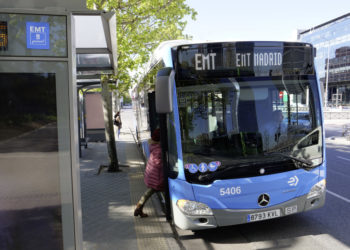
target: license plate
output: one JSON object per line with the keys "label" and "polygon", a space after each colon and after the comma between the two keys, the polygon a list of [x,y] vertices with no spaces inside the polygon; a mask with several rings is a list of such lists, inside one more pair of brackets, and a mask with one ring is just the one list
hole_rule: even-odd
{"label": "license plate", "polygon": [[281,216],[280,209],[275,209],[277,210],[272,210],[258,213],[250,214],[248,214],[247,219],[248,222],[251,222],[265,220],[274,218],[279,217]]}
{"label": "license plate", "polygon": [[285,214],[287,215],[297,213],[297,205],[293,205],[295,206],[287,207],[285,209]]}

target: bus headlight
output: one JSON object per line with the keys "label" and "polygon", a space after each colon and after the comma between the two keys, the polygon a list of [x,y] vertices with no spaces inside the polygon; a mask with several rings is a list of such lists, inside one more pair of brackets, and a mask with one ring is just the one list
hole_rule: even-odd
{"label": "bus headlight", "polygon": [[313,186],[307,196],[307,199],[309,199],[313,198],[317,196],[319,196],[325,192],[326,188],[326,179],[324,179],[322,180]]}
{"label": "bus headlight", "polygon": [[194,215],[192,216],[201,215],[213,215],[213,213],[212,211],[206,204],[194,201],[193,201],[181,199],[177,201],[177,205],[182,212],[187,215]]}

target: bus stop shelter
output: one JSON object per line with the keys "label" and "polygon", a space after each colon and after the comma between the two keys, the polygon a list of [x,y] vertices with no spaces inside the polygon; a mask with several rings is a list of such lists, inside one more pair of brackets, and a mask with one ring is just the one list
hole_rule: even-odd
{"label": "bus stop shelter", "polygon": [[[75,25],[76,55],[77,81],[78,115],[79,134],[80,146],[87,147],[89,138],[88,139],[87,129],[88,129],[86,116],[88,111],[86,105],[86,94],[89,90],[94,89],[101,88],[101,75],[112,75],[116,73],[117,65],[117,57],[116,52],[117,50],[115,13],[95,12],[84,12],[74,12]],[[89,119],[101,119],[102,105],[98,102],[90,104],[100,107],[94,107],[93,113],[97,116]],[[111,85],[116,82],[110,81]],[[79,153],[81,156],[81,151],[79,147]],[[104,129],[100,132],[104,133]]]}
{"label": "bus stop shelter", "polygon": [[[79,135],[77,100],[77,88],[98,83],[98,74],[113,74],[116,67],[116,31],[114,14],[85,10],[84,1],[52,0],[15,1],[5,0],[0,2],[0,117],[0,182],[2,186],[0,190],[0,249],[48,249],[83,249],[80,195],[80,173],[78,155]],[[82,41],[80,18],[99,20],[100,26],[86,41],[101,39],[106,42],[102,46],[80,45]]]}

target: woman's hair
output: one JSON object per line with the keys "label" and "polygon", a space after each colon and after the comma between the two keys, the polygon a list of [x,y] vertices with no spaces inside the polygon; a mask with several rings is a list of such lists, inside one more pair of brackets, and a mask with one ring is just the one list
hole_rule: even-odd
{"label": "woman's hair", "polygon": [[154,130],[151,137],[153,141],[158,141],[156,142],[160,141],[160,129],[158,128]]}

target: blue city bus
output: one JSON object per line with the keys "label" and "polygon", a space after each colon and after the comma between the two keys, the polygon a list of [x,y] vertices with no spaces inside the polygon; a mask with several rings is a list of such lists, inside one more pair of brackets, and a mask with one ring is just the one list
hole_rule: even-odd
{"label": "blue city bus", "polygon": [[314,64],[315,50],[311,44],[295,42],[225,42],[193,43],[185,41],[170,41],[162,43],[149,63],[143,80],[154,84],[154,94],[149,88],[147,109],[151,132],[155,127],[160,126],[165,178],[168,188],[165,193],[167,218],[171,218],[178,227],[183,229],[198,230],[253,222],[286,216],[322,207],[325,202],[326,180],[326,160],[320,86],[317,79]]}

